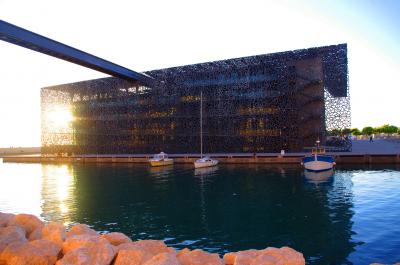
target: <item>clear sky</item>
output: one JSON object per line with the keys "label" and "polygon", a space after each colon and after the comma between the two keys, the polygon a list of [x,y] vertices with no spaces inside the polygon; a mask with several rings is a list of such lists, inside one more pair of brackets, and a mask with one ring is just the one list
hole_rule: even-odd
{"label": "clear sky", "polygon": [[[0,19],[43,35],[137,71],[142,71],[202,62],[342,43],[348,43],[349,73],[352,119],[352,127],[377,126],[387,123],[400,126],[400,0],[373,0],[279,1],[229,1],[205,0],[199,1],[151,0],[141,1],[35,0],[0,0]],[[73,64],[0,41],[0,147],[17,146],[40,146],[40,87],[102,77],[106,75]]]}

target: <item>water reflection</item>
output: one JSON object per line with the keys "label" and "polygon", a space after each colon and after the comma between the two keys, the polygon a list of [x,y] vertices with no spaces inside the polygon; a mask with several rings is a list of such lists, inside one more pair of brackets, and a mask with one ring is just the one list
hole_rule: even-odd
{"label": "water reflection", "polygon": [[74,173],[72,165],[42,165],[42,188],[41,192],[42,196],[42,209],[43,213],[42,216],[47,220],[56,220],[62,222],[66,225],[68,225],[72,222],[71,211],[75,210],[74,199]]}
{"label": "water reflection", "polygon": [[[200,216],[201,220],[201,225],[204,230],[206,235],[209,234],[210,230],[208,225],[207,216],[207,210],[206,205],[207,201],[206,192],[207,186],[207,182],[212,180],[213,176],[214,176],[218,169],[218,166],[212,166],[214,167],[195,168],[194,171],[194,176],[199,180],[199,184],[200,192],[199,190],[200,200],[200,206],[201,212]],[[176,244],[176,246],[180,246],[180,244]],[[184,245],[186,244],[181,244]]]}
{"label": "water reflection", "polygon": [[201,180],[204,181],[204,177],[205,178],[212,176],[218,169],[218,166],[213,166],[213,167],[195,168],[194,171],[194,175],[200,177]]}
{"label": "water reflection", "polygon": [[172,165],[166,165],[168,166],[163,166],[155,167],[149,166],[148,169],[150,174],[152,175],[161,176],[165,176],[169,174],[174,168],[174,166]]}
{"label": "water reflection", "polygon": [[315,172],[306,170],[304,172],[305,177],[308,182],[316,185],[317,186],[321,184],[331,182],[333,178],[334,173],[333,169],[328,170],[319,172]]}
{"label": "water reflection", "polygon": [[[357,180],[358,187],[372,183],[377,176],[373,171],[352,170],[337,168],[334,176],[306,175],[301,168],[284,165],[269,166],[263,165],[221,165],[217,167],[198,169],[194,170],[192,166],[176,165],[171,167],[151,168],[147,165],[36,165],[0,164],[0,211],[17,212],[27,212],[40,215],[47,220],[58,220],[66,223],[85,222],[100,231],[120,231],[135,239],[168,239],[167,244],[179,247],[204,248],[210,251],[221,253],[246,249],[288,245],[304,253],[308,264],[339,264],[348,263],[348,256],[357,249],[362,240],[367,240],[360,235],[354,236],[355,232],[364,231],[360,225],[355,231],[353,221],[364,222],[366,220],[353,217],[367,209],[375,210],[374,200],[368,200],[371,193],[378,188],[372,185],[365,192],[353,184],[353,178]],[[391,182],[386,188],[385,194],[390,194],[390,189],[396,182],[396,178],[390,178]],[[355,193],[362,200],[355,209]],[[367,253],[368,249],[364,244],[362,249]],[[394,198],[390,203],[396,207]],[[396,226],[391,223],[389,230]],[[386,220],[382,219],[380,225]]]}

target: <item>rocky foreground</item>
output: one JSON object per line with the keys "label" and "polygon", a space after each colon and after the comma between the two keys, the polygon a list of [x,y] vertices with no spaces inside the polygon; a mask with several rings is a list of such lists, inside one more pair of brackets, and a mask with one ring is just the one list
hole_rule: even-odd
{"label": "rocky foreground", "polygon": [[187,265],[269,265],[277,264],[282,265],[301,265],[306,263],[302,254],[288,247],[276,248],[271,247],[261,250],[248,250],[224,254],[223,259],[217,254],[209,253],[199,249],[193,250],[185,249],[178,251],[171,247],[167,247],[163,241],[153,240],[145,240],[133,241],[124,234],[115,232],[101,235],[86,225],[80,224],[73,226],[68,230],[61,224],[56,222],[44,223],[34,215],[22,214],[15,215],[0,212],[0,265],[70,265],[74,264],[83,265]]}

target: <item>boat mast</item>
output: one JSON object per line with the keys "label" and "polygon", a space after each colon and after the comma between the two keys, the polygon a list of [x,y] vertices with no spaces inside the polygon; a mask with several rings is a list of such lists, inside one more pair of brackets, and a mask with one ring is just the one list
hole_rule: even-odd
{"label": "boat mast", "polygon": [[202,91],[201,89],[201,94],[200,101],[201,99],[200,106],[200,140],[201,156],[200,158],[202,158],[203,152],[203,139],[202,124]]}

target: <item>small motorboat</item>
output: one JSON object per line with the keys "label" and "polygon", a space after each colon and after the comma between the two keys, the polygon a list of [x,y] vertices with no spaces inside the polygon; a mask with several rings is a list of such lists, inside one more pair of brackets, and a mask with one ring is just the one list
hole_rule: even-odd
{"label": "small motorboat", "polygon": [[325,148],[320,146],[320,142],[318,139],[316,142],[316,146],[312,148],[311,155],[308,155],[303,158],[301,163],[304,167],[306,170],[310,171],[319,172],[333,169],[333,168],[336,164],[333,156],[327,155],[325,153]]}
{"label": "small motorboat", "polygon": [[170,158],[169,159],[167,154],[163,152],[154,155],[152,159],[149,159],[150,165],[153,166],[162,166],[171,165],[174,163],[173,159]]}
{"label": "small motorboat", "polygon": [[216,166],[218,164],[218,160],[213,159],[207,156],[205,156],[195,161],[194,164],[195,168],[200,168]]}

